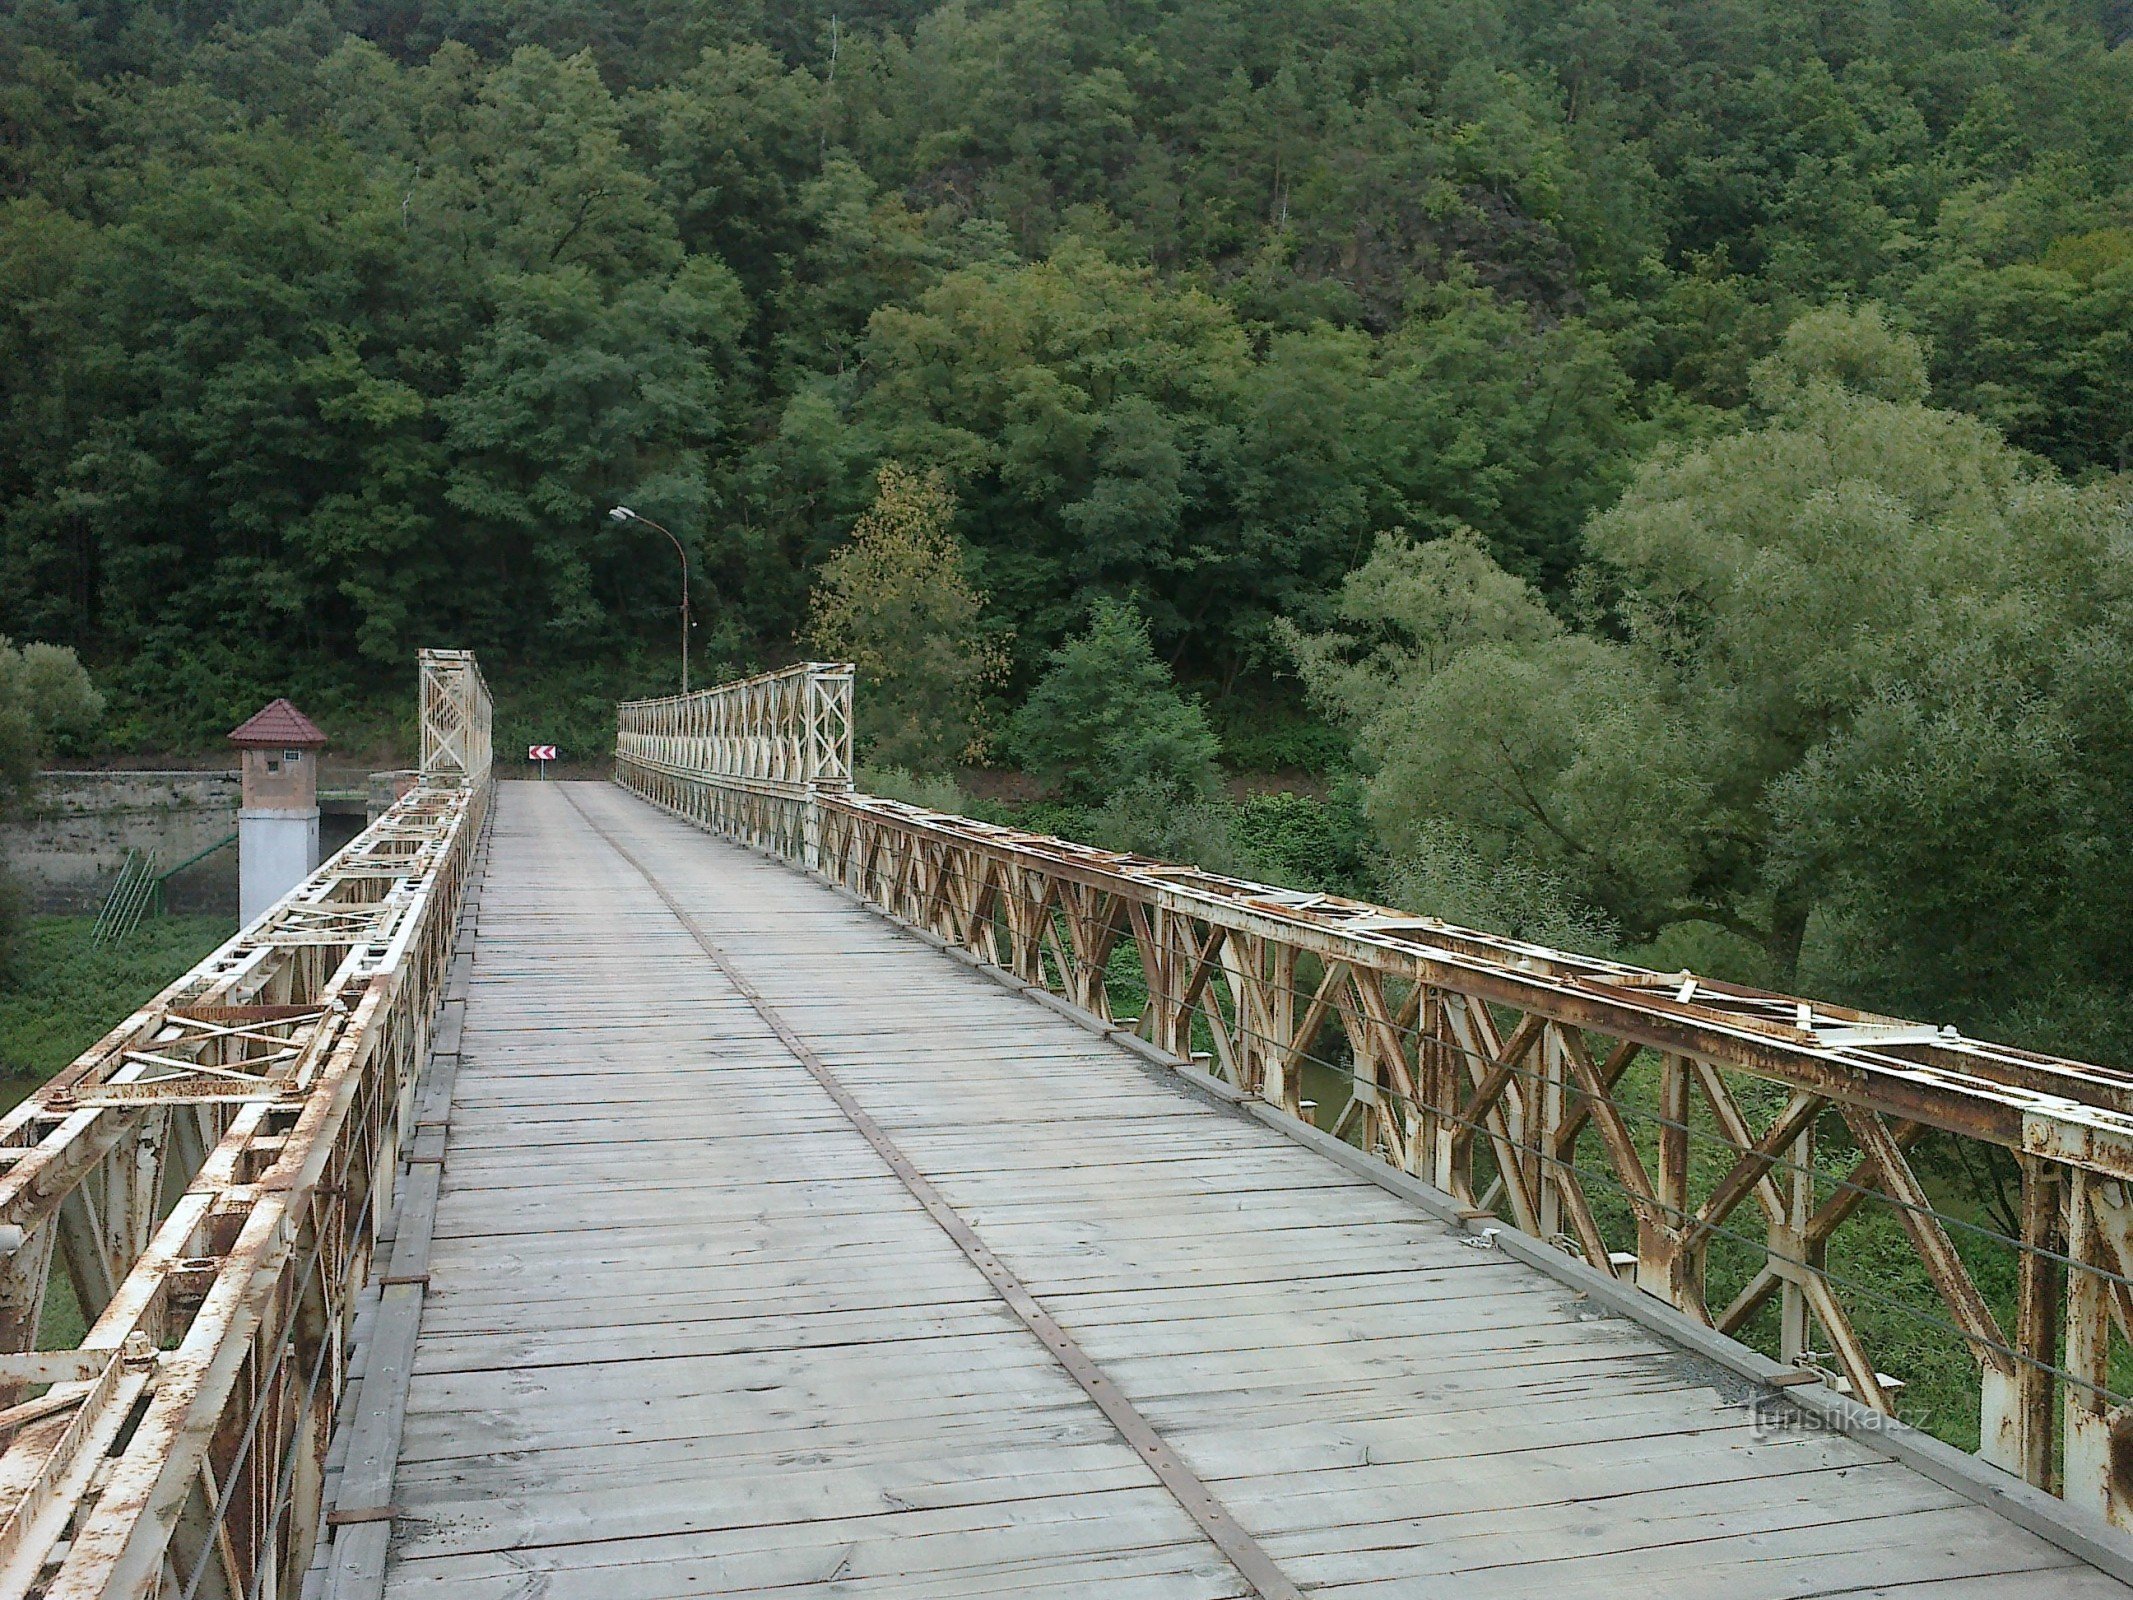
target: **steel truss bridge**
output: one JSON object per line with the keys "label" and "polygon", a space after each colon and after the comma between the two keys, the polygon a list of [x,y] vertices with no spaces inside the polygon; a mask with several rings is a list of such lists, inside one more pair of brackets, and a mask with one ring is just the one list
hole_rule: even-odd
{"label": "steel truss bridge", "polygon": [[0,1595],[206,1597],[842,1595],[1187,1597],[1645,1595],[2103,1596],[2133,1592],[2133,1075],[1815,1001],[1549,950],[1397,911],[1028,834],[854,791],[850,668],[819,663],[619,710],[615,784],[493,784],[488,693],[469,654],[421,655],[422,772],[408,795],[304,884],[0,1121]]}

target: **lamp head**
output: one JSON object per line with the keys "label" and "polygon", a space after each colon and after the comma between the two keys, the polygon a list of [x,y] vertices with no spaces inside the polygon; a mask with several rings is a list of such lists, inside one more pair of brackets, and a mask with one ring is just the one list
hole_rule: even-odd
{"label": "lamp head", "polygon": [[611,520],[619,523],[634,519],[637,515],[629,508],[619,505],[610,509],[608,515]]}

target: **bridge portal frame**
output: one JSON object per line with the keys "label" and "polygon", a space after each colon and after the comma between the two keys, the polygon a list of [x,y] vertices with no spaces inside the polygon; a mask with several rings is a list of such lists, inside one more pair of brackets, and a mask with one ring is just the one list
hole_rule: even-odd
{"label": "bridge portal frame", "polygon": [[[1830,1269],[1829,1246],[1869,1203],[1895,1212],[1939,1303],[1938,1319],[1977,1364],[1983,1461],[2121,1529],[2133,1528],[2133,1405],[2110,1384],[2113,1355],[2133,1347],[2133,1073],[1965,1038],[1954,1030],[1730,983],[1577,955],[1332,895],[1301,893],[869,797],[842,782],[766,781],[764,771],[806,771],[798,685],[819,682],[848,697],[851,669],[811,664],[689,696],[764,744],[677,734],[676,699],[620,707],[616,780],[681,817],[813,871],[890,916],[1297,1121],[1334,1136],[1450,1196],[1476,1224],[1510,1225],[1622,1279],[1704,1328],[1739,1339],[1774,1304],[1777,1358],[1865,1417],[1893,1417],[1899,1403],[1852,1313],[1875,1289]],[[1912,1159],[1933,1138],[1994,1150],[2016,1170],[2016,1290],[2011,1318],[1990,1305],[1956,1239],[1981,1232],[1937,1204]],[[1707,1298],[1709,1253],[1720,1235],[1760,1248],[1761,1264],[1721,1305]],[[1349,1095],[1323,1128],[1303,1089],[1310,1065],[1345,1074]],[[1593,1203],[1596,1184],[1627,1202],[1628,1237]],[[1723,1148],[1723,1169],[1699,1177],[1692,1139]],[[1138,1016],[1113,1016],[1121,988],[1144,995]],[[1655,1107],[1631,1102],[1633,1073],[1652,1088]]]}
{"label": "bridge portal frame", "polygon": [[[820,862],[820,798],[853,790],[853,669],[849,664],[810,662],[688,694],[622,703],[618,708],[617,767],[631,787],[703,827],[813,867]],[[699,781],[707,771],[720,774],[715,784]]]}
{"label": "bridge portal frame", "polygon": [[[0,1592],[56,1600],[143,1596],[268,1597],[295,1594],[318,1528],[325,1455],[346,1370],[356,1300],[391,1208],[415,1090],[453,958],[455,921],[490,794],[490,696],[470,652],[423,651],[418,666],[425,766],[415,787],[312,876],[0,1120]],[[73,1349],[36,1349],[53,1267],[61,1266],[89,1329]]]}
{"label": "bridge portal frame", "polygon": [[421,727],[420,780],[424,786],[436,788],[487,783],[492,766],[492,701],[473,651],[424,649],[418,655]]}

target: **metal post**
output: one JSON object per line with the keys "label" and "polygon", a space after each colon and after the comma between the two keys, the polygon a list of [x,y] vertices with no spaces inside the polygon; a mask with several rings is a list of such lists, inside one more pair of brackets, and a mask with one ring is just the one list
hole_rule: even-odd
{"label": "metal post", "polygon": [[688,648],[691,620],[687,562],[685,550],[676,536],[663,526],[625,506],[618,505],[610,510],[609,517],[617,522],[635,521],[661,532],[674,545],[681,567],[681,598],[680,605],[681,627],[680,691],[685,696],[689,691],[688,662]]}

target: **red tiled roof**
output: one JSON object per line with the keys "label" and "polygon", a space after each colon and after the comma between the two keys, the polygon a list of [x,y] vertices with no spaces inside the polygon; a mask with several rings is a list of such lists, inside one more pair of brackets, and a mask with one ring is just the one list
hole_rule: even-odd
{"label": "red tiled roof", "polygon": [[288,746],[323,748],[330,742],[322,731],[286,698],[277,698],[227,735],[230,742],[241,746],[262,747]]}

